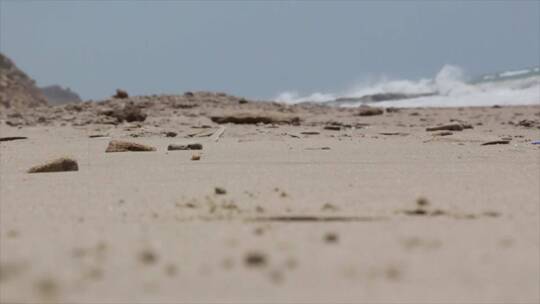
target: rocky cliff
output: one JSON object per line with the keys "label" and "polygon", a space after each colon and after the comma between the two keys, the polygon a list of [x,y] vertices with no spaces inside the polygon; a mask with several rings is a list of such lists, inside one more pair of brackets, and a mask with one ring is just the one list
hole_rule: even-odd
{"label": "rocky cliff", "polygon": [[6,56],[0,53],[0,110],[10,108],[19,109],[29,108],[48,104],[47,103],[46,99],[39,88],[35,85],[35,81],[33,80],[23,72]]}

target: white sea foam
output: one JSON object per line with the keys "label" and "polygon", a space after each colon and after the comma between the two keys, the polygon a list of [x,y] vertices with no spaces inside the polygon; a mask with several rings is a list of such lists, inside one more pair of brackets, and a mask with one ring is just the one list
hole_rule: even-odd
{"label": "white sea foam", "polygon": [[522,75],[529,73],[530,73],[530,70],[520,70],[516,71],[510,71],[504,72],[499,74],[500,77],[512,77]]}
{"label": "white sea foam", "polygon": [[508,105],[525,105],[540,104],[540,76],[537,68],[528,70],[512,71],[500,73],[496,76],[490,75],[482,77],[482,81],[474,83],[467,82],[462,69],[449,65],[445,65],[434,79],[422,79],[414,81],[408,80],[394,80],[383,78],[375,82],[366,82],[353,87],[339,94],[333,93],[316,93],[305,96],[301,96],[294,92],[286,92],[279,95],[275,101],[287,103],[314,102],[327,102],[334,101],[338,98],[348,98],[348,102],[340,102],[335,104],[347,107],[353,107],[363,105],[367,102],[355,100],[364,96],[387,93],[413,95],[433,93],[435,95],[414,98],[376,102],[376,106],[391,107],[446,107]]}

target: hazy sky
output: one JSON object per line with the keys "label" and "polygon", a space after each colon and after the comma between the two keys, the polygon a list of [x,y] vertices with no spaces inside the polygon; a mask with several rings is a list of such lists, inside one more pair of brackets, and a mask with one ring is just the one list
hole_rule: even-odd
{"label": "hazy sky", "polygon": [[246,2],[120,1],[116,2],[94,1],[14,1],[0,0],[0,51],[9,56],[40,85],[57,84],[70,87],[86,99],[100,99],[112,94],[116,88],[123,88],[134,94],[179,93],[188,90],[217,90],[250,97],[271,98],[283,91],[294,90],[304,93],[319,91],[340,91],[368,78],[384,76],[413,79],[434,76],[444,64],[459,65],[472,75],[540,65],[540,1],[457,1],[337,2],[266,2],[260,1]]}

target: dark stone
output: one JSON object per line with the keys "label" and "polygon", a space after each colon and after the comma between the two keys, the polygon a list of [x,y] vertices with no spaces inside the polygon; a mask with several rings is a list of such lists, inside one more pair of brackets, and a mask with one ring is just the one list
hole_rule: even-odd
{"label": "dark stone", "polygon": [[121,89],[117,89],[115,95],[113,95],[113,98],[121,99],[125,99],[129,97],[129,94],[125,91]]}
{"label": "dark stone", "polygon": [[201,150],[203,149],[203,145],[199,143],[190,143],[192,144],[182,145],[174,144],[170,144],[167,149],[170,151],[181,150]]}
{"label": "dark stone", "polygon": [[245,264],[249,267],[261,267],[266,265],[267,264],[267,260],[266,255],[263,254],[258,252],[252,252],[247,254],[244,260]]}
{"label": "dark stone", "polygon": [[357,114],[359,116],[370,116],[381,115],[384,113],[383,109],[379,108],[365,107],[360,107]]}
{"label": "dark stone", "polygon": [[248,113],[240,113],[236,114],[216,116],[212,116],[211,119],[214,122],[220,124],[228,123],[239,124],[256,124],[260,123],[267,124],[280,124],[287,123],[297,125],[300,123],[300,118],[281,115],[272,115],[261,113],[254,114]]}

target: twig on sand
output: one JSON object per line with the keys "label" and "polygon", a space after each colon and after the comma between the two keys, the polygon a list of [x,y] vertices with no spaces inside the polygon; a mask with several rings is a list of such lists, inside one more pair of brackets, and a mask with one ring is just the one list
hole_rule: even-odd
{"label": "twig on sand", "polygon": [[27,137],[19,136],[14,136],[12,137],[0,137],[0,142],[6,141],[10,141],[17,140],[27,139]]}
{"label": "twig on sand", "polygon": [[215,132],[211,137],[212,140],[216,142],[219,140],[219,139],[223,134],[226,128],[224,126],[220,126],[218,130],[216,131]]}
{"label": "twig on sand", "polygon": [[491,141],[480,144],[483,146],[488,145],[509,144],[510,142],[510,140],[494,140],[496,141]]}

